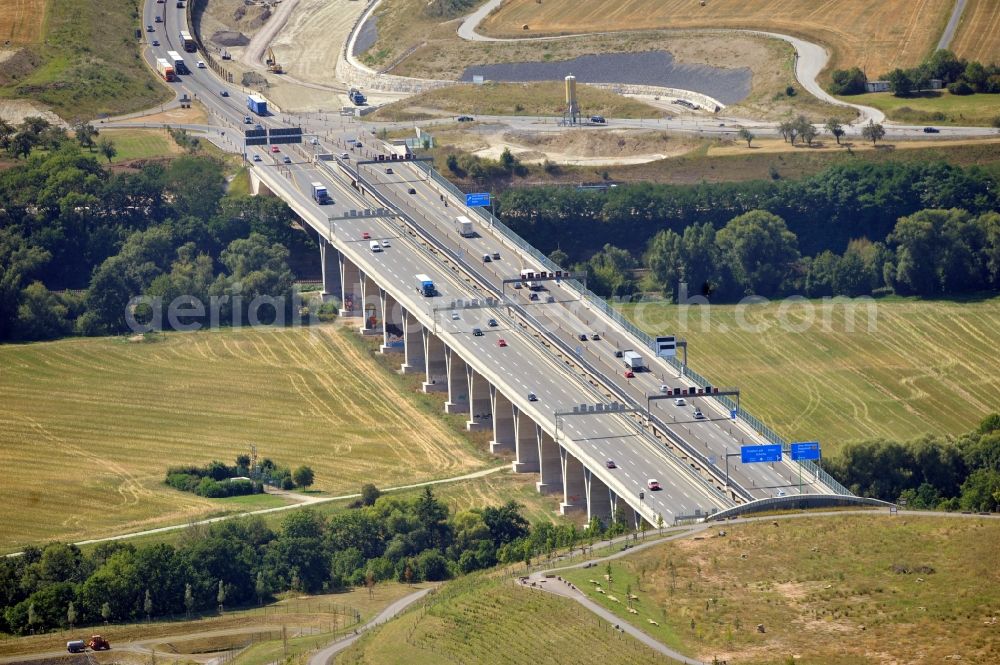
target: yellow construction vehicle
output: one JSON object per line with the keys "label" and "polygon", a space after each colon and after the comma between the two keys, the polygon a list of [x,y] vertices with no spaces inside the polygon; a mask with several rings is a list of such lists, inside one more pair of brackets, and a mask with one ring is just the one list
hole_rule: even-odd
{"label": "yellow construction vehicle", "polygon": [[277,61],[272,48],[268,47],[266,63],[268,67],[268,70],[272,73],[279,74],[283,73],[282,67]]}

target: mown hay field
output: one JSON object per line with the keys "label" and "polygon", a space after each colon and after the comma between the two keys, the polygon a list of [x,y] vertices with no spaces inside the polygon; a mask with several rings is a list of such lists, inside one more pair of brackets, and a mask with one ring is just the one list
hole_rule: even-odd
{"label": "mown hay field", "polygon": [[685,321],[683,308],[659,303],[627,305],[623,312],[649,333],[676,333],[688,339],[690,366],[716,385],[739,386],[742,405],[788,440],[820,440],[824,455],[833,454],[847,442],[880,437],[905,440],[927,434],[958,435],[972,429],[984,417],[1000,406],[1000,297],[987,300],[960,302],[889,299],[874,301],[873,316],[865,303],[854,306],[816,300],[784,305],[779,302],[747,306],[715,305],[703,311],[691,305]]}
{"label": "mown hay field", "polygon": [[14,46],[40,42],[48,0],[4,0],[0,5],[0,44],[8,42]]}
{"label": "mown hay field", "polygon": [[[1000,580],[998,552],[1000,521],[985,518],[890,516],[885,511],[875,514],[818,517],[724,525],[725,537],[713,529],[708,537],[679,540],[632,554],[611,564],[611,583],[604,578],[606,567],[565,573],[588,597],[660,640],[701,661],[711,663],[713,658],[749,665],[801,662],[813,665],[844,665],[858,663],[905,663],[913,665],[934,665],[947,662],[1000,663],[1000,639],[995,618],[1000,609],[995,589]],[[632,603],[635,614],[627,612],[626,591],[637,597]],[[592,579],[599,582],[605,593],[598,593]]]}
{"label": "mown hay field", "polygon": [[131,343],[123,338],[71,339],[48,343],[0,346],[0,465],[5,472],[0,501],[9,514],[0,533],[0,553],[49,539],[80,540],[183,522],[226,510],[219,503],[167,488],[162,482],[168,465],[202,464],[217,458],[229,463],[255,443],[259,454],[289,466],[310,465],[315,472],[316,488],[336,494],[355,492],[366,481],[384,487],[462,474],[484,465],[484,456],[411,395],[400,392],[395,378],[375,366],[364,347],[347,336],[354,334],[330,325],[308,329],[237,330],[161,335],[151,342]]}
{"label": "mown hay field", "polygon": [[620,634],[612,626],[572,600],[553,596],[541,591],[518,588],[511,577],[477,575],[449,582],[419,607],[368,633],[336,658],[337,665],[436,665],[443,663],[487,664],[498,663],[568,663],[637,664],[662,661],[658,654],[629,636]]}
{"label": "mown hay field", "polygon": [[832,49],[832,67],[863,66],[871,76],[877,76],[896,67],[916,66],[935,47],[953,7],[952,0],[884,0],[880,2],[852,0],[708,0],[704,5],[694,0],[625,0],[611,4],[597,0],[510,0],[483,22],[481,32],[493,36],[520,37],[544,34],[680,28],[741,28],[765,30],[798,36],[823,44]]}
{"label": "mown hay field", "polygon": [[1000,3],[995,0],[968,0],[958,28],[949,48],[960,57],[990,63],[1000,62]]}

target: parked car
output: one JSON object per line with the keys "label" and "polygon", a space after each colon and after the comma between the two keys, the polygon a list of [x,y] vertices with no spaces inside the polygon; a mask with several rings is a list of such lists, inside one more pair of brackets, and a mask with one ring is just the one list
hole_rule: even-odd
{"label": "parked car", "polygon": [[647,479],[647,489],[654,491],[658,491],[662,489],[657,479]]}
{"label": "parked car", "polygon": [[618,467],[617,466],[614,460],[612,459],[607,459],[606,463],[606,468],[610,469],[614,469]]}

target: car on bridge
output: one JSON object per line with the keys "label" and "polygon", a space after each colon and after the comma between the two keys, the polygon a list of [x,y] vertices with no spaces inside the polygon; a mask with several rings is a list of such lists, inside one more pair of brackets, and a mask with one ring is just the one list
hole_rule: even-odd
{"label": "car on bridge", "polygon": [[255,153],[253,156],[253,161],[255,162],[259,162],[261,161],[261,157],[260,155]]}
{"label": "car on bridge", "polygon": [[533,402],[539,401],[535,393],[533,392],[528,392],[527,397],[528,401]]}
{"label": "car on bridge", "polygon": [[614,460],[609,458],[610,459],[607,459],[605,464],[607,469],[613,469],[617,468],[617,466]]}
{"label": "car on bridge", "polygon": [[491,256],[488,254],[484,254],[482,258],[483,263],[488,263],[492,261]]}
{"label": "car on bridge", "polygon": [[285,155],[282,159],[283,163],[287,164],[291,163],[291,160],[289,156]]}
{"label": "car on bridge", "polygon": [[501,257],[499,252],[493,252],[492,254],[492,258],[494,261],[498,261],[502,258]]}
{"label": "car on bridge", "polygon": [[387,167],[385,173],[391,175],[395,173],[391,167]]}
{"label": "car on bridge", "polygon": [[599,334],[595,333],[592,333],[590,337],[591,341],[600,341],[601,338]]}
{"label": "car on bridge", "polygon": [[693,415],[695,419],[704,419],[705,417],[703,413],[700,409],[696,407],[694,410]]}
{"label": "car on bridge", "polygon": [[676,406],[686,406],[686,401],[684,398],[680,397],[674,400],[675,407]]}
{"label": "car on bridge", "polygon": [[657,479],[647,479],[647,488],[652,491],[658,491],[662,489]]}
{"label": "car on bridge", "polygon": [[151,43],[152,46],[157,47],[160,45],[159,41],[154,39]]}
{"label": "car on bridge", "polygon": [[362,233],[362,239],[366,240],[370,240],[371,236],[370,237],[370,232],[366,231],[365,231],[363,232]]}
{"label": "car on bridge", "polygon": [[411,187],[409,188],[408,189],[408,193],[415,196],[416,192],[415,188]]}
{"label": "car on bridge", "polygon": [[488,326],[491,327],[497,327],[498,325],[498,321],[494,318],[492,318],[488,320]]}
{"label": "car on bridge", "polygon": [[504,348],[502,347],[507,347],[508,345],[505,339],[501,338],[499,339],[498,340],[498,346]]}
{"label": "car on bridge", "polygon": [[279,147],[275,145],[272,145],[271,148],[271,153],[279,153],[280,151]]}
{"label": "car on bridge", "polygon": [[223,97],[229,97],[229,95],[228,91],[224,90],[221,90],[220,92],[220,96]]}
{"label": "car on bridge", "polygon": [[474,336],[478,336],[476,337],[482,336],[484,335],[483,331],[479,328],[474,328],[472,332]]}
{"label": "car on bridge", "polygon": [[586,341],[588,340],[588,336],[584,333],[580,333],[577,338],[581,341]]}
{"label": "car on bridge", "polygon": [[388,239],[383,239],[381,242],[383,248],[387,248],[391,246],[390,244],[390,240]]}
{"label": "car on bridge", "polygon": [[635,377],[634,371],[630,369],[626,370],[625,369],[624,376],[626,378],[630,378],[630,379]]}
{"label": "car on bridge", "polygon": [[454,320],[459,320],[460,318],[459,314],[456,310],[451,313],[451,319]]}

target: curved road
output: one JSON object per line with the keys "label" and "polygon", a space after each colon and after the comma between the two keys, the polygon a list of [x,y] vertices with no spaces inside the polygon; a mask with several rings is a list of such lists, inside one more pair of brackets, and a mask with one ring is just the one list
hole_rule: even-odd
{"label": "curved road", "polygon": [[339,639],[311,656],[308,661],[308,665],[326,665],[333,657],[353,644],[366,631],[390,620],[402,612],[411,605],[425,596],[437,587],[430,586],[399,599],[386,608],[353,634]]}
{"label": "curved road", "polygon": [[[863,124],[871,120],[880,123],[885,122],[885,115],[876,108],[844,102],[828,94],[817,82],[817,77],[829,60],[829,53],[821,46],[796,37],[773,32],[746,30],[718,30],[706,29],[698,31],[751,34],[782,40],[792,45],[796,53],[795,65],[796,77],[806,90],[819,99],[830,104],[855,109],[860,115],[858,122]],[[480,22],[491,12],[501,4],[502,0],[490,0],[463,20],[458,29],[459,36],[468,41],[514,42],[548,40],[590,36],[594,34],[612,34],[610,33],[588,33],[542,37],[512,38],[496,38],[480,35],[476,30]]]}

